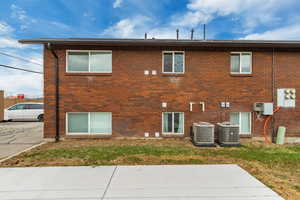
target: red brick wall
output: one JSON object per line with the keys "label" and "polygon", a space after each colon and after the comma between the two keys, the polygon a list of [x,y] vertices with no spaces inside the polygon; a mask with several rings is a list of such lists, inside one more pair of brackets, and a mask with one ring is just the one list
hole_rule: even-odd
{"label": "red brick wall", "polygon": [[[113,136],[144,136],[144,132],[149,132],[152,137],[156,131],[161,133],[162,111],[178,111],[185,112],[185,136],[189,136],[191,123],[198,121],[219,122],[229,119],[229,111],[252,111],[253,102],[272,102],[272,50],[242,49],[194,49],[184,48],[176,49],[108,47],[104,48],[92,48],[99,49],[112,50],[112,74],[104,76],[96,75],[70,75],[65,72],[65,49],[77,49],[68,47],[59,47],[56,51],[59,56],[60,84],[60,117],[61,121],[60,134],[65,136],[65,112],[112,112],[113,122]],[[45,130],[45,137],[55,137],[55,109],[54,60],[49,50],[45,49]],[[276,87],[300,87],[300,82],[296,79],[299,73],[300,53],[285,53],[277,52],[276,70],[277,78]],[[162,75],[162,50],[185,50],[185,74],[181,76]],[[230,68],[230,51],[253,51],[253,72],[251,76],[241,77],[231,76],[229,72]],[[282,109],[276,117],[276,125],[280,124],[288,126],[287,133],[291,136],[300,136],[298,130],[300,114],[298,109]],[[252,133],[257,136],[262,134],[263,122],[252,113]],[[194,112],[189,112],[189,105],[190,101],[205,102],[205,112],[201,111],[199,106],[193,106]],[[220,101],[228,101],[232,104],[230,108],[220,108]],[[157,75],[144,75],[144,70],[157,70]],[[168,102],[167,108],[162,108],[161,102]],[[285,77],[289,77],[291,81],[286,81]],[[90,46],[84,49],[92,49]]]}
{"label": "red brick wall", "polygon": [[296,108],[281,108],[275,116],[275,126],[282,125],[287,127],[287,132],[289,136],[295,136],[300,137],[300,110],[299,106],[300,88],[300,52],[284,52],[280,51],[275,53],[276,61],[276,88],[296,88]]}

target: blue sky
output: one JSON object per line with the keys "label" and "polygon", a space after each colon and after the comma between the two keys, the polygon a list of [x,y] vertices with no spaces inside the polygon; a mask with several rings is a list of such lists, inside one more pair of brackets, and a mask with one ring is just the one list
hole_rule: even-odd
{"label": "blue sky", "polygon": [[[207,23],[207,39],[243,39],[300,40],[300,0],[150,0],[42,0],[0,0],[0,53],[3,52],[28,59],[42,64],[42,48],[37,45],[24,45],[18,44],[17,40],[27,38],[56,37],[104,37],[127,38],[143,38],[146,31],[150,37],[161,38],[175,38],[177,27],[180,31],[180,38],[188,39],[191,28],[195,28],[195,39],[202,39],[202,25]],[[18,71],[14,71],[0,68],[0,89],[6,90],[6,95],[14,95],[20,93],[24,93],[30,96],[42,95],[42,76]],[[42,66],[7,57],[0,54],[0,64],[7,64],[39,71],[43,71]]]}

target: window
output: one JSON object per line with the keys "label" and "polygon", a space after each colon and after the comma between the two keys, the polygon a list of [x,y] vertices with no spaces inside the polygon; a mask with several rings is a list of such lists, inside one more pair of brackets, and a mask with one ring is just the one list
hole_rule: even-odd
{"label": "window", "polygon": [[184,73],[184,52],[163,52],[163,73]]}
{"label": "window", "polygon": [[14,106],[9,108],[8,110],[21,110],[25,109],[25,104],[16,104],[18,105],[14,105]]}
{"label": "window", "polygon": [[162,118],[163,130],[162,132],[166,134],[183,134],[184,132],[184,113],[182,112],[165,112],[161,115],[163,116]]}
{"label": "window", "polygon": [[43,109],[43,104],[27,104],[27,109]]}
{"label": "window", "polygon": [[67,72],[81,72],[102,73],[111,73],[112,71],[112,52],[110,51],[67,51]]}
{"label": "window", "polygon": [[249,112],[232,112],[234,113],[230,113],[230,122],[235,123],[233,124],[238,124],[240,127],[240,134],[251,134],[251,113]]}
{"label": "window", "polygon": [[235,52],[231,53],[231,73],[234,74],[251,74],[252,72],[252,53],[250,52]]}
{"label": "window", "polygon": [[111,134],[112,132],[112,120],[111,113],[109,112],[83,112],[81,113],[67,113],[67,133],[70,134]]}

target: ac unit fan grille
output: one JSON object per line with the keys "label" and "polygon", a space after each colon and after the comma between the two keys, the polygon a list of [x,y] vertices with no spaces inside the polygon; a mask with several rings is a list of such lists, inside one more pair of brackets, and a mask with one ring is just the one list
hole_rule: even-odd
{"label": "ac unit fan grille", "polygon": [[195,143],[204,144],[204,143],[209,144],[214,143],[214,128],[212,127],[206,127],[196,126],[194,129],[194,141]]}
{"label": "ac unit fan grille", "polygon": [[212,140],[211,128],[201,128],[200,134],[197,130],[196,137],[196,141],[207,142],[211,142]]}
{"label": "ac unit fan grille", "polygon": [[219,139],[220,143],[228,144],[239,143],[240,138],[239,135],[239,128],[237,127],[219,127]]}

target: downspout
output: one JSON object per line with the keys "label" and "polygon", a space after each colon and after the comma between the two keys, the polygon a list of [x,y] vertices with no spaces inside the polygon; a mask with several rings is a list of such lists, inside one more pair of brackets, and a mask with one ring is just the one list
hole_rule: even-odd
{"label": "downspout", "polygon": [[56,95],[55,93],[56,110],[55,109],[56,115],[55,114],[56,119],[56,127],[55,142],[59,142],[60,138],[60,134],[59,130],[60,126],[59,107],[59,61],[58,57],[56,53],[52,47],[51,43],[48,43],[48,48],[51,52],[55,59],[54,67],[55,67],[55,88]]}
{"label": "downspout", "polygon": [[[276,100],[275,94],[276,84],[275,86],[276,82],[275,65],[275,50],[273,46],[272,51],[272,101],[274,105],[274,107],[277,102],[275,102]],[[272,140],[274,139],[275,133],[275,116],[273,116],[272,119],[271,123],[272,129]],[[275,115],[275,114],[276,113],[272,114]]]}

